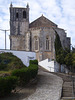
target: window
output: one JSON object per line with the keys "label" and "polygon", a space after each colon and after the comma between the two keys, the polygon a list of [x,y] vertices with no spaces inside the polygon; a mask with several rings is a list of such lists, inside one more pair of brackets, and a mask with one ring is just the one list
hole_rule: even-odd
{"label": "window", "polygon": [[18,18],[18,13],[16,13],[16,18]]}
{"label": "window", "polygon": [[35,44],[35,50],[38,50],[39,42],[38,44],[39,40],[38,42],[38,37],[35,37],[34,41],[35,39],[34,44],[35,42],[34,46]]}
{"label": "window", "polygon": [[23,11],[23,18],[26,18],[26,11]]}
{"label": "window", "polygon": [[30,52],[32,49],[32,33],[30,33]]}
{"label": "window", "polygon": [[49,39],[50,38],[46,37],[46,50],[49,50]]}

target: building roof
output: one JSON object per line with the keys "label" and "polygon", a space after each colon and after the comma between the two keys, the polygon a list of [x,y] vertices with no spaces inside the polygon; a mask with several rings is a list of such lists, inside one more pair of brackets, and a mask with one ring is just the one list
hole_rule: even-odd
{"label": "building roof", "polygon": [[44,27],[57,27],[57,25],[42,15],[42,16],[37,19],[29,24],[29,28]]}

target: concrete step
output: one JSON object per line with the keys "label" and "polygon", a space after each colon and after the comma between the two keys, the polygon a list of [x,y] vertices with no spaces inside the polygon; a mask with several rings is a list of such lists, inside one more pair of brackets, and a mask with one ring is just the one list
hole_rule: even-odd
{"label": "concrete step", "polygon": [[64,87],[63,90],[68,90],[68,91],[72,90],[72,88],[68,88]]}
{"label": "concrete step", "polygon": [[62,93],[64,94],[70,94],[68,93],[72,94],[72,91],[67,91],[67,90]]}
{"label": "concrete step", "polygon": [[[64,86],[68,86],[66,87],[70,86],[73,86],[73,83],[71,82],[67,83],[69,82],[67,82],[62,85]],[[75,87],[75,82],[74,85]]]}
{"label": "concrete step", "polygon": [[73,92],[71,91],[64,91],[63,94],[65,93],[68,94]]}
{"label": "concrete step", "polygon": [[71,89],[72,91],[72,86],[63,86],[63,90],[66,89],[70,90]]}
{"label": "concrete step", "polygon": [[62,97],[61,100],[75,100],[75,97]]}
{"label": "concrete step", "polygon": [[69,97],[73,96],[72,90],[72,86],[71,83],[73,82],[64,82],[63,87],[63,97]]}
{"label": "concrete step", "polygon": [[71,85],[67,85],[63,84],[63,87],[71,88],[73,86]]}
{"label": "concrete step", "polygon": [[[62,78],[63,80],[65,82],[63,83],[63,89],[62,90],[63,90],[63,97],[67,97],[66,99],[64,99],[64,100],[66,100],[68,97],[72,97],[73,96],[73,93],[72,93],[72,85],[73,85],[73,83],[72,83],[71,75],[63,74],[63,73],[54,73],[56,75]],[[74,86],[75,86],[75,83],[74,83]],[[63,100],[63,99],[62,100]],[[71,99],[70,100],[71,100]]]}
{"label": "concrete step", "polygon": [[74,95],[70,94],[63,94],[63,97],[72,97]]}
{"label": "concrete step", "polygon": [[63,88],[63,92],[66,91],[72,91],[72,88]]}

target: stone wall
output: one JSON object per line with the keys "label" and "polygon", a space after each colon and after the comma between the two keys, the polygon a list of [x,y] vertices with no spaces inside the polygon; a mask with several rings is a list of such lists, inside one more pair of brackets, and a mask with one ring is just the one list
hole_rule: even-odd
{"label": "stone wall", "polygon": [[12,35],[10,36],[11,40],[11,50],[25,50],[26,49],[25,46],[25,36],[21,35],[22,36],[18,35]]}
{"label": "stone wall", "polygon": [[[55,59],[55,55],[54,55],[55,50],[54,50],[54,39],[56,39],[54,38],[55,37],[55,33],[54,30],[52,28],[31,28],[30,31],[32,33],[32,36],[31,36],[31,42],[32,42],[32,51],[35,51],[37,53],[38,52],[37,58],[38,58],[38,60],[40,60],[40,55],[41,55],[41,58],[43,61],[44,59],[51,58],[51,59]],[[35,37],[38,37],[38,50],[35,50],[35,43],[34,42],[36,42],[34,41]],[[48,37],[49,38],[49,50],[46,49],[46,38]],[[27,39],[28,39],[28,38]],[[42,55],[41,54],[42,54]]]}

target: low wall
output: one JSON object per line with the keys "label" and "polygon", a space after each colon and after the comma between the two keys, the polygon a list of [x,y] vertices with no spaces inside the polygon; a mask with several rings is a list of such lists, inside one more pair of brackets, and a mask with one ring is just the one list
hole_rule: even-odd
{"label": "low wall", "polygon": [[47,70],[51,72],[54,72],[54,61],[49,61],[49,59],[44,59],[46,60],[41,61],[38,63],[39,65],[40,66]]}
{"label": "low wall", "polygon": [[29,60],[35,60],[36,58],[36,53],[35,52],[31,52],[21,51],[7,50],[0,50],[0,53],[6,52],[10,52],[14,54],[12,55],[18,56],[16,57],[20,58],[24,65],[29,66]]}

